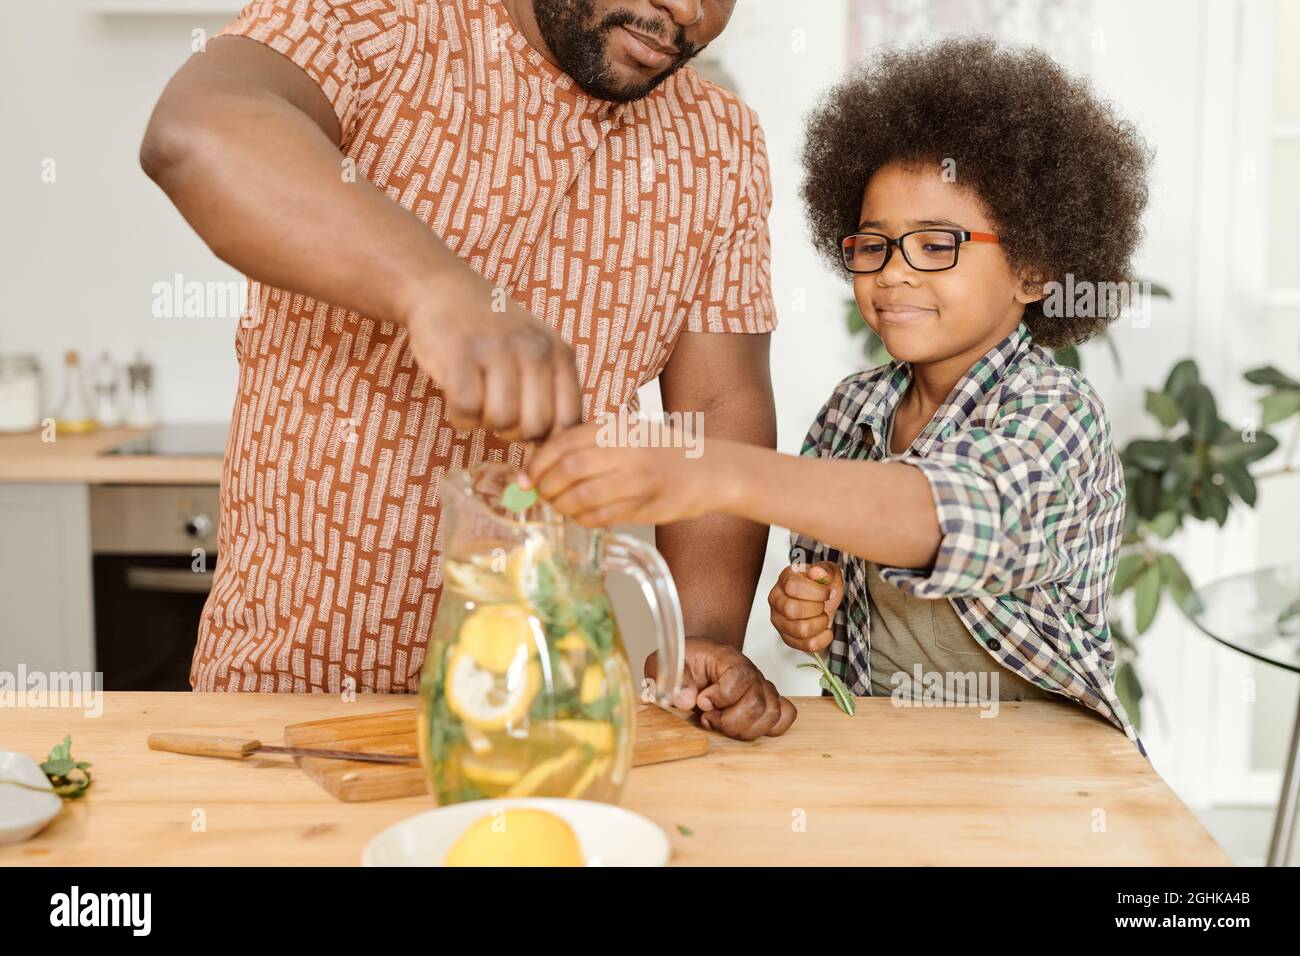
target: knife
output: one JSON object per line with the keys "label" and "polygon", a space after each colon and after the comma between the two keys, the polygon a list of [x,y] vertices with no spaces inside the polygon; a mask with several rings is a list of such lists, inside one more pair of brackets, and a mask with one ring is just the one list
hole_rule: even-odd
{"label": "knife", "polygon": [[154,733],[147,738],[148,749],[184,754],[240,759],[256,754],[271,754],[392,764],[418,764],[419,756],[325,749],[316,749],[267,745],[256,739],[180,733]]}

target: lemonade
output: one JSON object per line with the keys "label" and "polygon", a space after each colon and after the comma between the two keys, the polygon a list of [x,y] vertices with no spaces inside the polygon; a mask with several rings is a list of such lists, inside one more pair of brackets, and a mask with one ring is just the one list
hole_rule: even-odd
{"label": "lemonade", "polygon": [[626,657],[599,575],[560,557],[562,545],[539,534],[528,537],[505,553],[501,548],[460,560],[444,555],[444,589],[422,675],[419,735],[422,761],[430,776],[430,787],[440,804],[495,797],[554,796],[618,802],[632,758],[634,696]]}

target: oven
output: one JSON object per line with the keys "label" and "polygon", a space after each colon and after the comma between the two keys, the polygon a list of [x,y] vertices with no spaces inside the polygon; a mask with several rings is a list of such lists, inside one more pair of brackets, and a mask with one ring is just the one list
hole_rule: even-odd
{"label": "oven", "polygon": [[104,689],[140,691],[189,690],[189,673],[200,616],[211,586],[217,555],[218,487],[212,486],[154,485],[103,485],[90,488],[96,667],[103,675]]}

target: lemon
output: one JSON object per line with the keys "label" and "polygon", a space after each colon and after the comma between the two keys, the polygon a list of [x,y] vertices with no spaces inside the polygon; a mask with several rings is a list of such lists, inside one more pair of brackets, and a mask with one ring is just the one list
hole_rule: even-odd
{"label": "lemon", "polygon": [[470,561],[460,561],[445,559],[442,568],[446,583],[462,594],[476,601],[484,602],[508,600],[515,596],[509,581],[489,567]]}
{"label": "lemon", "polygon": [[578,838],[568,823],[556,815],[540,810],[512,808],[480,818],[463,832],[445,856],[444,865],[451,867],[480,866],[583,866],[585,861]]}
{"label": "lemon", "polygon": [[513,586],[515,595],[524,600],[530,600],[538,587],[539,565],[549,559],[550,550],[545,541],[530,537],[512,550],[506,565],[506,576]]}
{"label": "lemon", "polygon": [[568,794],[568,798],[577,798],[582,796],[595,780],[607,767],[611,759],[608,755],[592,761],[578,779]]}
{"label": "lemon", "polygon": [[558,650],[566,653],[583,652],[587,651],[587,643],[584,637],[578,631],[574,630],[565,634],[555,645]]}
{"label": "lemon", "polygon": [[604,696],[605,686],[605,677],[603,669],[598,665],[593,664],[588,666],[583,674],[579,695],[581,704],[590,704]]}
{"label": "lemon", "polygon": [[492,743],[490,738],[479,729],[467,724],[464,728],[467,742],[472,753],[482,756],[492,751]]}
{"label": "lemon", "polygon": [[470,654],[459,650],[452,654],[445,683],[445,693],[450,707],[466,724],[482,730],[500,729],[521,719],[526,713],[541,684],[541,674],[537,661],[528,661],[525,667],[514,668],[503,677],[491,670],[482,668]]}
{"label": "lemon", "polygon": [[519,765],[497,760],[489,760],[466,756],[461,762],[461,769],[467,779],[481,787],[507,787],[517,782],[523,774],[523,770]]}
{"label": "lemon", "polygon": [[560,755],[541,762],[532,767],[508,792],[509,796],[526,796],[540,793],[543,786],[554,778],[562,777],[573,772],[581,765],[583,758],[581,748],[574,747]]}
{"label": "lemon", "polygon": [[534,622],[527,608],[518,604],[488,604],[476,608],[462,624],[459,632],[458,649],[469,656],[482,668],[501,674],[506,673],[517,658],[524,655],[536,657],[536,644],[534,640]]}
{"label": "lemon", "polygon": [[596,753],[604,753],[613,749],[614,741],[614,726],[610,723],[592,720],[574,719],[562,719],[551,722],[552,726],[580,744],[589,744]]}

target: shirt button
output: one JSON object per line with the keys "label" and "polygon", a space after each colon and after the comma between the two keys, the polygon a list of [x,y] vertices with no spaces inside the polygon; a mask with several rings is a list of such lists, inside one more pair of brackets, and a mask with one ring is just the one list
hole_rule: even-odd
{"label": "shirt button", "polygon": [[997,638],[992,638],[987,641],[987,646],[990,651],[997,652],[1001,647],[1001,643]]}

